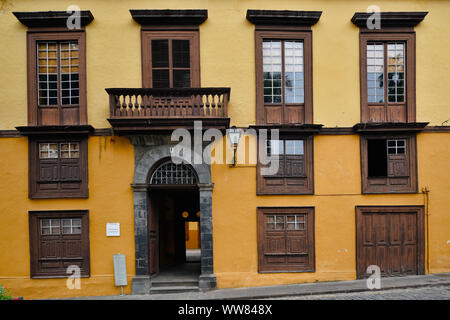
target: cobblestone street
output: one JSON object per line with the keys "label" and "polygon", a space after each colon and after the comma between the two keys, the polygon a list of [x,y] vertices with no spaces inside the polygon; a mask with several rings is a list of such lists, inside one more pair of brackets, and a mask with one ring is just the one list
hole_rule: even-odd
{"label": "cobblestone street", "polygon": [[276,300],[450,300],[450,286],[433,286],[431,287],[408,288],[402,289],[395,289],[385,290],[369,291],[346,293],[300,296],[292,296],[280,298]]}

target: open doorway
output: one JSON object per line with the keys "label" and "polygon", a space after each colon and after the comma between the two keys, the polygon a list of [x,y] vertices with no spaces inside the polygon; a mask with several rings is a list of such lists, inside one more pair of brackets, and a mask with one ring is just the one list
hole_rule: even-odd
{"label": "open doorway", "polygon": [[150,274],[154,275],[169,276],[175,276],[200,275],[200,249],[199,206],[199,193],[198,188],[180,188],[154,188],[150,191],[151,199],[149,228],[150,240],[149,250],[150,262]]}

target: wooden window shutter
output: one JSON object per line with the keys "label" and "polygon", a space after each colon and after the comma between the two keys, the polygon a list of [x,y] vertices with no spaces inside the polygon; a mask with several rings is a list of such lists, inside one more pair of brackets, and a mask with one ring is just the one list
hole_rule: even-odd
{"label": "wooden window shutter", "polygon": [[258,161],[257,168],[258,172],[257,179],[257,194],[311,194],[314,192],[313,179],[313,137],[294,137],[289,140],[303,141],[303,151],[301,154],[292,152],[290,153],[285,152],[287,149],[286,144],[289,139],[285,140],[282,140],[284,144],[284,152],[279,155],[279,171],[274,175],[262,176],[261,171],[262,166]]}
{"label": "wooden window shutter", "polygon": [[[29,197],[32,198],[88,197],[88,191],[87,144],[87,138],[75,138],[67,141],[60,139],[49,142],[46,140],[30,140],[29,164],[32,172],[29,176]],[[51,157],[44,151],[40,150],[40,145],[53,145]],[[63,148],[69,146],[75,148],[71,151],[64,151]]]}
{"label": "wooden window shutter", "polygon": [[199,31],[184,27],[180,27],[181,30],[174,31],[168,30],[141,30],[142,52],[142,75],[143,87],[148,88],[189,87],[196,88],[200,87],[200,68]]}
{"label": "wooden window shutter", "polygon": [[31,277],[55,277],[68,276],[67,269],[70,266],[76,266],[80,268],[81,276],[89,276],[90,272],[89,228],[89,224],[88,211],[51,211],[47,212],[40,211],[36,212],[30,212],[30,242],[31,254],[30,261]]}
{"label": "wooden window shutter", "polygon": [[396,154],[388,154],[387,159],[387,164],[389,183],[391,185],[408,185],[410,181],[409,176],[410,176],[409,159],[409,149],[407,146],[404,153]]}
{"label": "wooden window shutter", "polygon": [[286,156],[284,155],[279,155],[279,166],[278,171],[275,176],[282,177],[286,174],[287,169],[286,164]]}
{"label": "wooden window shutter", "polygon": [[79,189],[81,181],[80,171],[80,158],[76,159],[61,159],[60,164],[61,184],[60,186],[62,190],[69,189]]}
{"label": "wooden window shutter", "polygon": [[59,169],[58,159],[39,159],[39,174],[37,184],[39,190],[58,190]]}
{"label": "wooden window shutter", "polygon": [[314,208],[286,207],[288,208],[266,208],[258,208],[258,263],[259,272],[312,272],[315,270],[314,239]]}

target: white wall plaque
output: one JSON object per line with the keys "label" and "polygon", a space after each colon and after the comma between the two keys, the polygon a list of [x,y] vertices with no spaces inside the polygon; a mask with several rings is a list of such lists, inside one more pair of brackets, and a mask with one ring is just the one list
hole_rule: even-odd
{"label": "white wall plaque", "polygon": [[106,236],[120,236],[120,223],[107,223],[106,226]]}
{"label": "white wall plaque", "polygon": [[115,286],[127,286],[127,279],[126,264],[125,255],[123,254],[114,254],[113,257],[114,266],[114,270]]}

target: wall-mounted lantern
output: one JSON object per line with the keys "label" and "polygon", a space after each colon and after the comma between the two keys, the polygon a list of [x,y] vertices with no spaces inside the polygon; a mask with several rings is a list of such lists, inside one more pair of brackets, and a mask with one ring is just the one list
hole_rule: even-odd
{"label": "wall-mounted lantern", "polygon": [[241,132],[241,131],[234,126],[233,126],[228,130],[227,134],[230,141],[231,145],[233,148],[233,161],[232,166],[235,167],[236,165],[236,151],[239,143]]}

